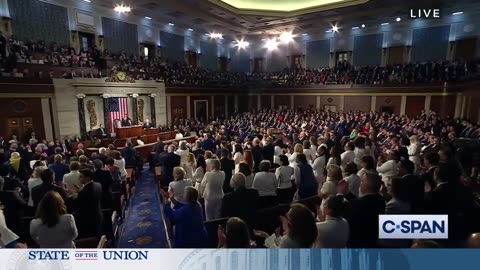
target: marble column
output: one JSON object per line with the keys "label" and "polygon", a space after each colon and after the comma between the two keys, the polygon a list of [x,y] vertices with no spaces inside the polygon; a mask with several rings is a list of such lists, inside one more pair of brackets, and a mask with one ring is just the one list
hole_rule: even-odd
{"label": "marble column", "polygon": [[149,95],[150,99],[150,104],[151,112],[150,121],[155,128],[156,126],[156,115],[155,104],[155,100],[156,94],[151,94]]}
{"label": "marble column", "polygon": [[[106,94],[104,94],[101,96],[103,99],[103,112],[104,118],[103,120],[105,129],[110,133],[111,127],[110,128],[109,109],[109,100],[110,96]],[[112,129],[113,131],[115,126],[113,126]],[[114,125],[114,123],[111,124]]]}
{"label": "marble column", "polygon": [[80,128],[80,136],[83,138],[85,138],[87,133],[86,126],[85,110],[84,99],[87,96],[84,94],[77,94],[76,97],[77,97],[78,107],[79,118]]}
{"label": "marble column", "polygon": [[137,125],[138,123],[138,94],[132,94],[131,96],[133,105],[132,110],[132,120],[134,125]]}

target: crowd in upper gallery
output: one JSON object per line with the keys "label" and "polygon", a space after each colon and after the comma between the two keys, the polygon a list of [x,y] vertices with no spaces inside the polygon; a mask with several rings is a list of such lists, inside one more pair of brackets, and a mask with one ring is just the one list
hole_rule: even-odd
{"label": "crowd in upper gallery", "polygon": [[[250,72],[243,72],[223,71],[197,67],[184,63],[169,61],[168,56],[151,59],[147,57],[136,55],[129,55],[125,52],[113,53],[107,50],[102,51],[94,47],[76,52],[74,48],[53,43],[48,45],[43,41],[20,41],[13,35],[7,39],[4,35],[0,33],[0,76],[14,77],[61,78],[72,78],[76,77],[97,78],[112,76],[117,71],[126,71],[131,80],[153,80],[162,81],[171,86],[197,86],[208,87],[221,86],[228,87],[235,86],[240,87],[257,86],[297,86],[341,84],[367,84],[372,85],[393,84],[440,83],[465,80],[476,75],[480,64],[479,60],[465,61],[461,60],[449,61],[432,61],[381,66],[377,65],[355,66],[346,61],[339,62],[333,67],[306,68],[297,67],[285,68],[281,71],[273,72],[256,71]],[[19,65],[19,63],[45,65],[46,69],[36,72],[30,72],[29,65]]]}

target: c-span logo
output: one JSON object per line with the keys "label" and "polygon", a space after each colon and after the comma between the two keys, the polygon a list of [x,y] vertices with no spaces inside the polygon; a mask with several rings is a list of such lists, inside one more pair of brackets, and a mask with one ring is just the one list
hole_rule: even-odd
{"label": "c-span logo", "polygon": [[379,215],[379,239],[448,239],[448,215]]}

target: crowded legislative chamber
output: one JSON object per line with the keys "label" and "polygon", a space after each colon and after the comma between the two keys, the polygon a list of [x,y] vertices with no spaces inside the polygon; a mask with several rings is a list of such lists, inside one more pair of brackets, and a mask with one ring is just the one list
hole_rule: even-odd
{"label": "crowded legislative chamber", "polygon": [[[476,0],[321,0],[274,1],[270,0],[0,0],[0,248],[480,248],[480,3]],[[379,215],[448,215],[448,237],[437,239],[387,239],[379,237]]]}

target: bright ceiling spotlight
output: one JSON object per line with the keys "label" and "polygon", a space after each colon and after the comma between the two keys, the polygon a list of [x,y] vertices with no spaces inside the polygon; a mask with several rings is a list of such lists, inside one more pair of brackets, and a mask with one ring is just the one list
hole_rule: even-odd
{"label": "bright ceiling spotlight", "polygon": [[338,32],[339,28],[337,25],[333,25],[332,27],[332,31],[334,32]]}
{"label": "bright ceiling spotlight", "polygon": [[389,25],[389,23],[387,22],[383,23],[381,23],[382,26]]}
{"label": "bright ceiling spotlight", "polygon": [[452,13],[452,15],[460,15],[464,13],[462,12],[456,12]]}
{"label": "bright ceiling spotlight", "polygon": [[293,34],[290,32],[284,32],[279,36],[281,37],[279,37],[281,41],[285,43],[290,43],[288,42],[293,41]]}
{"label": "bright ceiling spotlight", "polygon": [[277,40],[273,39],[270,39],[266,41],[266,44],[265,46],[269,51],[277,49],[278,45],[278,44]]}
{"label": "bright ceiling spotlight", "polygon": [[191,28],[188,28],[188,31],[195,31]]}
{"label": "bright ceiling spotlight", "polygon": [[364,28],[367,26],[364,24],[362,24],[361,27]]}
{"label": "bright ceiling spotlight", "polygon": [[169,22],[168,25],[170,26],[174,26],[176,24]]}
{"label": "bright ceiling spotlight", "polygon": [[244,49],[250,45],[250,43],[246,41],[242,40],[239,40],[238,42],[237,40],[235,46],[241,49]]}
{"label": "bright ceiling spotlight", "polygon": [[124,6],[123,4],[121,5],[117,5],[114,9],[114,11],[121,13],[126,13],[131,12],[131,7],[127,6]]}
{"label": "bright ceiling spotlight", "polygon": [[220,33],[210,33],[209,35],[211,39],[223,39],[223,35]]}
{"label": "bright ceiling spotlight", "polygon": [[152,20],[152,18],[148,16],[145,16],[145,19],[150,20]]}
{"label": "bright ceiling spotlight", "polygon": [[359,29],[359,27],[357,26],[353,27],[352,26],[352,30]]}
{"label": "bright ceiling spotlight", "polygon": [[303,33],[302,36],[307,36],[308,34],[307,33]]}
{"label": "bright ceiling spotlight", "polygon": [[396,19],[397,22],[400,22],[401,20],[400,16],[399,18],[398,16]]}

